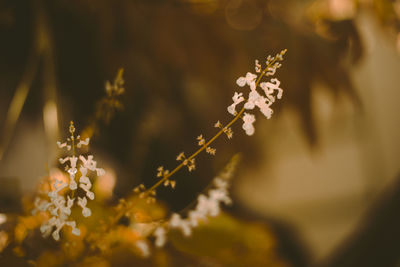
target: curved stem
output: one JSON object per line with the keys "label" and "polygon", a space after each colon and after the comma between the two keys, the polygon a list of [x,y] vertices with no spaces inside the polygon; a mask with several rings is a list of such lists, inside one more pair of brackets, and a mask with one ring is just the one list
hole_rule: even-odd
{"label": "curved stem", "polygon": [[[224,131],[226,129],[233,125],[242,115],[246,109],[243,107],[228,124],[223,127],[207,142],[190,156],[186,160],[188,161],[193,159],[199,154],[216,140]],[[185,165],[183,161],[174,169],[170,172],[148,189],[144,193],[143,197],[147,197],[154,190],[173,175],[181,169]],[[113,225],[119,221],[126,212],[128,212],[131,207],[131,205],[120,211],[113,219],[111,223],[107,229],[110,229]],[[273,66],[277,60],[275,59],[269,63],[266,67],[260,74],[256,81],[256,88],[258,87],[261,80],[267,72],[271,66]]]}
{"label": "curved stem", "polygon": [[[205,144],[195,152],[189,157],[185,160],[190,160],[194,158],[199,154],[218,138],[224,131],[224,129],[228,128],[240,118],[245,109],[244,110],[244,106],[235,117],[224,127]],[[145,192],[145,196],[147,196],[152,191],[162,184],[162,183],[168,179],[175,173],[181,169],[181,168],[186,165],[182,161],[176,168],[166,175]]]}
{"label": "curved stem", "polygon": [[[225,126],[215,135],[204,145],[195,152],[189,157],[185,160],[190,160],[194,158],[199,154],[218,138],[218,137],[225,131],[223,130],[228,128],[236,122],[241,116],[245,110],[244,106],[242,108],[230,122]],[[183,162],[178,165],[178,166],[147,190],[145,192],[145,197],[147,196],[155,189],[168,179],[175,173],[181,169],[185,164]],[[260,82],[262,78],[268,70],[276,61],[276,59],[275,59],[266,66],[266,67],[260,74],[256,81],[256,88],[258,87]]]}

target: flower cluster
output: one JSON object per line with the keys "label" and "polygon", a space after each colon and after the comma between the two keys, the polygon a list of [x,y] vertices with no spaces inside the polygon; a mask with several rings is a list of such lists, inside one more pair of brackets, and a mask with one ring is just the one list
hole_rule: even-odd
{"label": "flower cluster", "polygon": [[[261,74],[257,75],[249,72],[243,77],[238,78],[236,82],[238,86],[243,87],[247,85],[250,87],[248,98],[243,107],[241,114],[245,110],[252,110],[257,106],[261,112],[267,119],[271,118],[273,111],[270,106],[275,102],[276,98],[281,99],[283,91],[280,87],[280,81],[274,77],[268,82],[260,82],[262,77],[266,77],[274,75],[276,71],[281,65],[279,62],[283,60],[283,56],[287,50],[283,50],[274,57],[268,56],[266,63],[266,68],[262,71],[258,59],[255,63],[255,72]],[[254,135],[255,129],[253,125],[256,119],[254,115],[245,112],[242,118],[244,123],[242,127],[245,131],[247,135]],[[242,93],[235,92],[232,98],[233,102],[227,109],[230,114],[237,116],[236,106],[246,100]],[[257,90],[258,87],[262,89],[264,94],[260,94]]]}
{"label": "flower cluster", "polygon": [[[81,231],[76,226],[76,222],[72,220],[68,221],[68,219],[71,214],[71,209],[74,203],[81,207],[83,216],[88,218],[91,214],[91,210],[87,206],[88,199],[92,200],[96,197],[91,190],[92,184],[88,176],[88,171],[95,172],[99,176],[105,175],[105,171],[101,168],[97,168],[97,162],[93,160],[93,156],[89,155],[86,157],[82,155],[75,156],[75,143],[78,148],[89,145],[89,137],[84,140],[80,140],[80,136],[74,137],[75,128],[72,121],[69,130],[71,135],[65,143],[58,142],[58,147],[73,150],[73,155],[58,160],[62,165],[67,163],[65,170],[69,175],[69,179],[61,180],[56,178],[52,185],[52,190],[47,193],[48,199],[35,198],[35,207],[33,214],[39,211],[43,212],[48,211],[52,217],[39,228],[44,236],[48,236],[52,231],[54,226],[56,228],[52,234],[54,240],[59,240],[59,231],[66,225],[72,227],[72,233],[79,236]],[[74,197],[75,193],[79,187],[84,195]],[[70,197],[64,189],[69,189],[71,193]],[[79,186],[76,180],[78,174],[79,176]],[[78,170],[78,162],[79,164],[79,173]],[[66,193],[67,195],[65,200]]]}
{"label": "flower cluster", "polygon": [[188,213],[188,219],[183,219],[179,214],[175,213],[170,217],[169,224],[170,228],[176,228],[181,230],[184,235],[188,236],[191,234],[192,228],[198,226],[199,221],[203,221],[207,219],[208,216],[213,217],[217,216],[220,212],[220,203],[229,204],[232,202],[230,198],[227,190],[229,185],[228,182],[218,177],[217,177],[212,181],[215,188],[210,190],[207,195],[201,194],[198,196],[196,208]]}
{"label": "flower cluster", "polygon": [[203,194],[200,194],[197,199],[197,203],[196,208],[188,212],[188,217],[184,219],[178,213],[173,213],[167,223],[159,226],[154,230],[153,235],[155,238],[155,245],[158,247],[162,247],[166,241],[166,235],[169,229],[178,229],[186,236],[190,236],[193,228],[198,226],[200,221],[207,221],[208,217],[216,217],[220,212],[221,203],[228,205],[232,203],[228,190],[230,185],[229,180],[233,175],[235,169],[238,162],[238,156],[234,156],[223,172],[213,179],[213,188],[209,190],[207,195]]}

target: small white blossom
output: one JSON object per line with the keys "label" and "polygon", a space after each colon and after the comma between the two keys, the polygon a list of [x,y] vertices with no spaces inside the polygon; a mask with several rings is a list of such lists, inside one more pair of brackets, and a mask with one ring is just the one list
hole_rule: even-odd
{"label": "small white blossom", "polygon": [[197,210],[193,210],[189,211],[188,216],[188,220],[189,220],[192,227],[197,227],[199,223],[199,221],[206,221],[207,219],[206,215],[202,212],[200,212],[196,209]]}
{"label": "small white blossom", "polygon": [[153,234],[154,235],[156,239],[155,241],[155,245],[158,247],[163,247],[166,242],[166,231],[164,227],[157,227]]}
{"label": "small white blossom", "polygon": [[270,80],[272,81],[270,82],[264,82],[260,84],[260,86],[264,91],[268,99],[272,102],[276,101],[275,100],[275,98],[273,95],[273,94],[275,90],[278,91],[277,98],[277,99],[281,99],[282,98],[283,90],[278,86],[280,86],[280,82],[278,79],[274,78]]}
{"label": "small white blossom", "polygon": [[271,108],[270,107],[272,104],[272,102],[266,98],[260,95],[256,90],[252,90],[249,94],[249,98],[245,105],[244,104],[245,109],[254,109],[255,106],[259,107],[260,111],[269,119],[271,118],[273,112]]}
{"label": "small white blossom", "polygon": [[255,131],[253,124],[255,121],[255,116],[251,114],[247,113],[244,113],[244,115],[243,119],[244,123],[242,127],[245,131],[247,135],[253,135]]}
{"label": "small white blossom", "polygon": [[91,139],[87,138],[84,140],[80,140],[77,145],[78,148],[81,148],[82,145],[87,146],[89,145],[89,140]]}
{"label": "small white blossom", "polygon": [[136,242],[136,247],[141,251],[143,256],[146,257],[150,256],[150,250],[148,245],[146,241],[142,240],[140,240]]}
{"label": "small white blossom", "polygon": [[219,214],[220,209],[219,208],[219,204],[216,200],[216,199],[209,198],[204,195],[200,194],[198,198],[198,201],[196,209],[198,211],[202,211],[203,215],[207,214],[212,217],[214,217]]}
{"label": "small white blossom", "polygon": [[65,162],[69,161],[70,157],[65,157],[67,158],[60,158],[59,161],[61,164],[65,164]]}
{"label": "small white blossom", "polygon": [[82,209],[82,215],[85,217],[89,217],[91,215],[91,211],[90,209],[86,207],[87,203],[87,201],[86,197],[81,198],[79,197],[78,196],[78,201],[77,205],[81,207]]}
{"label": "small white blossom", "polygon": [[59,148],[63,148],[67,146],[67,145],[66,141],[65,143],[62,143],[58,141],[57,140],[57,144]]}
{"label": "small white blossom", "polygon": [[180,215],[176,213],[173,213],[169,221],[169,226],[172,228],[176,228],[180,229],[185,236],[190,236],[192,231],[190,225],[190,223],[186,220],[182,219]]}
{"label": "small white blossom", "polygon": [[247,84],[248,85],[250,86],[251,90],[255,90],[256,88],[256,83],[255,81],[257,77],[258,76],[252,73],[248,72],[245,77],[242,77],[238,78],[236,82],[238,86],[243,87]]}
{"label": "small white blossom", "polygon": [[227,109],[230,114],[235,115],[236,115],[236,105],[244,101],[245,100],[242,93],[239,93],[235,92],[234,96],[232,98],[233,102],[234,101]]}
{"label": "small white blossom", "polygon": [[76,222],[74,221],[69,221],[65,223],[67,225],[71,227],[72,229],[72,233],[77,236],[80,236],[80,229],[76,227]]}
{"label": "small white blossom", "polygon": [[267,76],[271,76],[275,74],[276,72],[277,67],[275,65],[274,67],[270,67],[268,68],[266,73],[264,74]]}

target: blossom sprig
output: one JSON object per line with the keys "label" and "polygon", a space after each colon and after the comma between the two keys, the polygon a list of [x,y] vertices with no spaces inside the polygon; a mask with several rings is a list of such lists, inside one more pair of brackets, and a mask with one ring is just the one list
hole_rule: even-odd
{"label": "blossom sprig", "polygon": [[[280,87],[280,82],[276,77],[267,82],[261,82],[262,78],[274,75],[277,69],[282,66],[279,62],[283,60],[283,56],[286,52],[287,49],[283,50],[274,57],[268,56],[266,63],[266,68],[261,72],[259,76],[249,72],[243,77],[238,78],[236,82],[238,86],[243,87],[247,84],[250,88],[248,98],[240,112],[236,112],[236,106],[245,101],[242,93],[235,92],[232,98],[233,102],[227,109],[229,113],[235,116],[236,118],[244,113],[242,118],[243,120],[243,125],[242,127],[245,131],[247,135],[254,135],[255,129],[253,125],[255,121],[255,116],[243,111],[248,110],[252,110],[256,107],[258,107],[261,113],[268,119],[270,119],[273,113],[271,106],[276,100],[282,98],[283,91]],[[260,65],[256,60],[256,73],[259,69]],[[261,88],[265,95],[260,94],[256,89]]]}
{"label": "blossom sprig", "polygon": [[[81,140],[81,136],[79,134],[76,138],[74,135],[75,129],[73,122],[71,120],[69,128],[69,132],[71,133],[71,136],[67,138],[67,141],[63,143],[57,141],[57,144],[59,148],[66,148],[68,152],[69,151],[70,151],[72,147],[73,151],[73,155],[75,152],[75,145],[77,148],[81,148],[83,146],[88,146],[89,144],[90,139],[88,138],[84,139],[86,140]],[[69,159],[66,159],[63,161],[62,162],[60,158],[60,163],[63,164]]]}
{"label": "blossom sprig", "polygon": [[221,208],[221,204],[230,205],[232,201],[229,195],[230,180],[233,175],[240,158],[237,154],[230,161],[223,171],[219,175],[213,179],[211,189],[209,189],[207,193],[198,195],[197,203],[194,209],[188,211],[186,219],[177,213],[173,213],[170,218],[156,227],[152,234],[155,238],[155,243],[156,247],[163,247],[167,240],[167,234],[172,229],[176,229],[182,232],[184,236],[190,236],[194,227],[198,226],[200,222],[206,222],[208,218],[217,216],[220,212]]}
{"label": "blossom sprig", "polygon": [[94,114],[90,117],[88,125],[82,131],[85,136],[92,137],[100,132],[100,128],[104,125],[108,125],[117,112],[123,110],[124,106],[123,101],[123,97],[126,91],[124,86],[125,82],[123,75],[124,73],[124,69],[120,68],[117,73],[116,76],[112,82],[106,81],[104,88],[105,95],[100,99],[99,99],[95,105],[95,109]]}
{"label": "blossom sprig", "polygon": [[187,219],[182,218],[180,214],[174,213],[171,217],[169,221],[169,228],[175,228],[180,229],[185,236],[191,236],[192,228],[198,226],[199,221],[205,221],[209,217],[213,217],[217,216],[220,212],[220,203],[223,203],[227,205],[231,204],[232,202],[231,198],[229,197],[228,190],[229,183],[217,176],[213,181],[214,189],[210,190],[207,195],[203,194],[200,194],[197,199],[197,204],[195,209],[189,211]]}
{"label": "blossom sprig", "polygon": [[[267,82],[261,83],[262,78],[274,75],[277,69],[281,67],[281,62],[287,50],[285,49],[273,57],[269,55],[265,63],[266,67],[261,70],[261,65],[258,60],[255,63],[256,74],[248,72],[244,77],[239,77],[235,83],[240,87],[249,86],[250,90],[247,101],[242,93],[235,92],[232,98],[233,104],[227,108],[228,112],[235,117],[224,126],[219,120],[213,126],[220,129],[212,138],[207,141],[201,134],[197,139],[200,148],[187,158],[183,151],[175,158],[181,163],[168,173],[159,172],[161,179],[148,189],[142,192],[143,197],[150,196],[161,184],[168,185],[171,177],[182,168],[186,166],[190,172],[196,169],[195,158],[204,150],[208,153],[214,155],[216,150],[209,146],[222,134],[225,134],[229,139],[233,138],[233,132],[231,127],[240,117],[243,121],[242,127],[247,135],[253,135],[255,131],[254,123],[256,119],[254,115],[244,111],[252,110],[257,106],[263,115],[270,120],[273,112],[271,106],[276,100],[282,97],[283,90],[279,87],[280,83],[278,79],[274,78]],[[126,210],[122,209],[113,220],[114,224],[125,214]],[[244,104],[238,113],[236,110],[236,106],[244,102]],[[265,96],[256,91],[261,88]]]}
{"label": "blossom sprig", "polygon": [[[65,169],[70,179],[60,180],[56,178],[52,185],[52,190],[46,194],[49,199],[42,199],[38,197],[34,200],[35,208],[32,212],[34,214],[38,212],[49,212],[52,217],[39,228],[44,236],[48,236],[52,231],[52,237],[58,241],[60,237],[59,233],[64,226],[70,226],[74,235],[80,236],[80,229],[76,227],[76,222],[68,219],[71,214],[71,208],[75,204],[81,208],[83,217],[88,217],[92,214],[91,209],[87,207],[88,199],[93,200],[96,196],[91,190],[92,184],[88,176],[88,171],[95,172],[97,176],[101,176],[105,174],[104,169],[97,167],[97,162],[93,160],[93,155],[84,156],[84,155],[75,156],[75,147],[79,148],[89,145],[89,137],[82,141],[79,135],[75,137],[75,128],[72,120],[69,127],[70,136],[65,143],[57,142],[59,148],[66,148],[69,152],[72,148],[72,156],[58,159],[61,164],[66,164]],[[80,188],[83,195],[75,192]],[[71,194],[66,193],[64,189],[70,190]],[[78,183],[75,179],[79,177]],[[78,162],[79,164],[79,172],[78,169]],[[54,226],[56,229],[53,231]]]}
{"label": "blossom sprig", "polygon": [[[234,136],[231,127],[239,118],[242,118],[244,123],[242,127],[248,135],[254,134],[255,130],[253,125],[255,121],[255,116],[249,113],[245,113],[245,110],[252,110],[257,106],[264,115],[269,119],[273,112],[270,107],[275,100],[274,93],[277,91],[276,99],[281,99],[283,91],[280,87],[280,83],[278,79],[274,78],[267,82],[260,83],[262,78],[274,75],[277,69],[281,67],[280,60],[281,62],[287,50],[285,49],[273,57],[268,55],[266,62],[266,66],[258,75],[248,72],[245,77],[238,78],[236,82],[238,86],[243,87],[247,85],[251,88],[247,102],[242,93],[235,92],[232,98],[234,103],[228,107],[228,112],[235,116],[229,123],[224,126],[219,120],[213,126],[221,129],[207,142],[201,134],[197,139],[200,146],[200,148],[190,156],[186,158],[183,152],[178,155],[177,160],[182,162],[174,169],[166,175],[149,189],[150,191],[155,189],[184,166],[188,166],[189,171],[194,170],[195,165],[194,164],[195,157],[204,150],[212,155],[216,151],[209,147],[222,133],[225,133],[230,140]],[[236,113],[236,106],[245,101],[246,102],[240,111]],[[266,97],[259,94],[257,90],[259,86],[265,93]],[[256,62],[256,70],[261,67],[257,60]],[[188,163],[194,163],[192,165]]]}

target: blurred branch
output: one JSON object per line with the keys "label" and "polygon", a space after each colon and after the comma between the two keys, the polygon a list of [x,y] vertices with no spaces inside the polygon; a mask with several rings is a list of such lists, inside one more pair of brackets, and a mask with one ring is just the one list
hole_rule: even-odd
{"label": "blurred branch", "polygon": [[123,77],[124,69],[120,68],[118,71],[113,83],[107,81],[105,85],[105,89],[106,95],[99,100],[96,104],[96,109],[93,116],[90,120],[89,124],[83,131],[82,136],[91,138],[91,137],[99,132],[100,124],[108,125],[114,116],[116,112],[122,110],[123,106],[121,98],[125,92],[124,84],[125,82]]}
{"label": "blurred branch", "polygon": [[6,118],[3,130],[3,134],[0,143],[0,160],[2,160],[4,154],[7,149],[15,129],[16,125],[29,92],[38,69],[40,58],[41,51],[36,41],[35,43],[28,61],[25,71],[16,89],[13,97],[7,112]]}
{"label": "blurred branch", "polygon": [[21,114],[22,109],[25,103],[33,82],[35,78],[41,62],[43,59],[43,79],[44,85],[45,103],[43,112],[45,129],[48,139],[53,139],[57,138],[58,128],[56,102],[56,89],[54,59],[49,28],[42,1],[38,0],[33,3],[34,16],[33,31],[34,39],[32,45],[32,51],[27,63],[26,69],[16,89],[8,110],[3,130],[3,135],[0,141],[0,159],[1,161],[8,147],[14,132],[17,123]]}
{"label": "blurred branch", "polygon": [[[34,6],[34,10],[36,14],[37,26],[37,42],[43,57],[43,71],[42,75],[43,83],[43,93],[45,102],[43,106],[43,122],[48,143],[53,144],[57,141],[59,134],[57,104],[57,92],[56,90],[57,86],[55,68],[53,45],[52,37],[48,19],[44,5],[42,0],[36,0]],[[48,158],[50,161],[53,157],[53,153],[49,153]]]}

